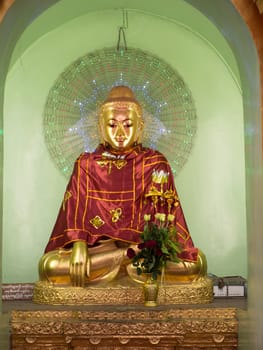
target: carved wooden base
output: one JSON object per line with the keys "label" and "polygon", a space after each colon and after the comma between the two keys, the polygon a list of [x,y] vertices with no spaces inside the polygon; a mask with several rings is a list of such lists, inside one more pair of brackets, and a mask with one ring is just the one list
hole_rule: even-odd
{"label": "carved wooden base", "polygon": [[[105,305],[134,304],[142,304],[144,301],[142,285],[136,284],[127,279],[117,283],[111,283],[106,286],[94,286],[83,288],[55,286],[47,282],[37,282],[34,287],[33,296],[33,301],[37,303],[59,305],[75,305],[79,304],[88,305],[96,305],[101,304]],[[186,284],[160,285],[158,300],[158,304],[199,304],[210,303],[213,299],[213,282],[208,278],[204,278],[197,282]]]}
{"label": "carved wooden base", "polygon": [[10,318],[11,334],[11,349],[16,350],[103,350],[148,350],[152,349],[167,350],[206,350],[233,350],[238,348],[238,322],[235,308],[180,308],[173,306],[164,306],[151,309],[142,306],[134,307],[123,306],[115,307],[94,307],[85,311],[76,310],[52,311],[13,311]]}

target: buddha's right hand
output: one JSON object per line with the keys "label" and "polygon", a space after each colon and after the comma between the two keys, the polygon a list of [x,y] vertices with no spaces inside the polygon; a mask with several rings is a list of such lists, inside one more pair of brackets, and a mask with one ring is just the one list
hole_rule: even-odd
{"label": "buddha's right hand", "polygon": [[89,275],[89,263],[88,250],[87,245],[85,241],[76,241],[73,245],[72,251],[70,259],[70,278],[72,286],[79,287],[84,287],[85,283],[85,277]]}

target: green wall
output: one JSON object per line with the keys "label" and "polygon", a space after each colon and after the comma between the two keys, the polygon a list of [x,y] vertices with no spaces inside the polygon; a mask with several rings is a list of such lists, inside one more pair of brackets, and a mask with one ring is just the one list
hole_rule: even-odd
{"label": "green wall", "polygon": [[[244,130],[242,99],[235,60],[227,43],[212,24],[195,13],[212,37],[217,40],[220,50],[197,32],[177,21],[173,21],[142,12],[129,10],[128,45],[149,51],[165,60],[179,72],[192,92],[196,104],[198,119],[198,127],[193,149],[188,162],[176,178],[177,187],[194,242],[204,251],[208,259],[209,272],[221,275],[239,275],[247,276],[244,158]],[[44,142],[43,133],[43,111],[48,92],[58,75],[74,60],[85,53],[104,47],[116,45],[118,27],[122,22],[121,10],[107,10],[91,13],[69,20],[33,41],[35,30],[48,21],[48,12],[32,24],[24,33],[17,44],[6,82],[4,108],[5,139],[4,144],[3,275],[3,283],[30,282],[37,280],[37,264],[51,232],[66,185],[66,181],[53,164]]]}
{"label": "green wall", "polygon": [[[234,236],[221,235],[218,244],[224,245],[218,267],[225,266],[223,261],[227,251],[232,264],[238,255],[241,264],[247,261],[249,290],[248,297],[248,311],[244,313],[240,320],[239,335],[239,348],[243,350],[257,350],[263,348],[263,335],[262,331],[263,319],[262,278],[263,274],[262,235],[263,215],[262,217],[263,203],[262,130],[260,84],[260,76],[258,54],[248,27],[230,0],[132,0],[100,0],[96,1],[78,0],[24,0],[15,2],[0,26],[0,124],[2,128],[4,111],[3,105],[4,93],[7,100],[7,92],[5,81],[11,54],[15,49],[10,68],[34,42],[54,29],[58,28],[69,20],[95,10],[132,8],[141,13],[150,14],[162,19],[166,22],[179,22],[188,30],[194,33],[193,42],[198,37],[204,38],[207,44],[211,43],[222,62],[227,62],[226,68],[234,81],[239,80],[242,87],[243,123],[244,139],[245,173],[245,185],[246,211],[243,219],[241,213],[244,207],[244,201],[236,202],[235,206],[241,217],[240,227],[246,231],[247,239],[243,238],[243,231],[237,235],[236,217],[232,211],[226,212],[226,216],[218,218],[219,212],[213,211],[209,222],[216,218],[217,232],[225,232],[225,227],[221,230],[222,221],[226,225],[233,226]],[[19,220],[17,220],[18,213],[23,209],[24,202],[18,207],[14,208],[4,201],[4,213],[0,196],[1,220],[4,215],[4,228],[1,221],[0,244],[0,280],[3,262],[5,271],[13,271],[18,268],[19,273],[23,265],[23,271],[29,271],[30,279],[36,274],[35,259],[32,255],[38,255],[38,251],[42,250],[42,244],[46,244],[46,226],[53,225],[52,215],[56,216],[54,209],[49,207],[53,202],[54,208],[59,192],[64,190],[63,181],[51,176],[43,180],[45,190],[50,187],[49,196],[53,196],[52,201],[44,201],[39,216],[41,220],[35,219],[37,223],[36,231],[32,227],[33,214],[26,223],[26,228],[31,230],[22,232],[22,238],[18,234]],[[242,191],[236,183],[235,173],[241,174],[243,169],[238,167],[242,160],[242,152],[239,148],[240,163],[237,159],[237,169],[231,166],[228,170],[233,172],[233,182],[227,182],[228,188],[227,204],[231,203],[229,199],[232,192],[233,198],[237,194],[242,197]],[[217,201],[212,195],[207,192],[208,202],[202,201],[201,205],[192,209],[203,211],[209,210],[211,204]],[[202,244],[214,235],[213,229],[216,225],[210,225],[206,222],[200,229],[197,236],[202,235],[203,228],[208,236],[203,240]],[[178,186],[182,197],[185,190],[181,183],[187,188],[188,183],[179,179],[190,165],[190,160],[177,179]],[[153,26],[151,35],[152,51],[156,50],[160,43],[152,39],[160,30],[158,26]],[[239,249],[235,250],[233,258],[225,248],[236,239]],[[3,137],[0,141],[1,158],[0,181],[2,189],[2,171],[6,165],[2,163]],[[14,164],[10,172],[10,177],[15,170],[17,174],[14,180],[14,188],[21,176]],[[213,249],[208,247],[210,254],[209,263],[211,268],[211,261],[217,262]],[[2,239],[5,248],[9,240],[12,247],[2,256]],[[6,223],[14,220],[14,231],[7,231]],[[230,146],[229,151],[236,162],[236,147]],[[22,244],[25,253],[21,256],[17,254],[18,244]],[[210,91],[209,87],[205,89],[208,97],[201,105],[209,104]],[[35,195],[36,199],[29,209],[34,210],[33,205],[41,202],[42,198]],[[18,87],[22,92],[24,83],[28,78],[26,72],[23,80]],[[196,84],[205,85],[206,75],[201,78]],[[171,49],[177,43],[173,40],[168,42],[167,47]],[[193,59],[193,66],[202,66],[202,62]],[[51,173],[52,166],[50,161],[42,164],[43,169],[48,164]],[[92,27],[86,22],[85,31],[93,31]],[[210,109],[215,113],[219,107],[219,102]],[[216,178],[211,166],[211,180]],[[242,223],[245,217],[247,221],[246,230]],[[94,46],[97,39],[96,33],[93,32]],[[36,97],[35,93],[30,96],[30,103]],[[226,97],[226,101],[231,107],[233,102]],[[37,73],[41,76],[47,74],[44,70]],[[25,275],[16,279],[29,280]],[[164,32],[162,40],[166,40],[168,34]],[[232,116],[224,121],[231,124]],[[184,207],[190,203],[191,197],[186,204],[183,197]],[[36,237],[40,238],[41,242],[32,241]],[[17,94],[18,89],[15,85],[13,93]],[[192,183],[194,173],[189,172]],[[6,198],[9,189],[4,188]],[[245,1],[240,1],[238,5],[243,6]],[[236,146],[238,131],[234,138]],[[44,188],[39,191],[45,196]],[[5,172],[5,177],[9,178],[9,173]],[[8,207],[13,212],[6,213]],[[218,76],[219,86],[222,78]],[[10,155],[5,152],[5,159]],[[61,187],[54,187],[58,182]],[[204,152],[203,159],[208,158]],[[224,175],[221,181],[225,184]],[[52,69],[52,61],[48,68]],[[24,201],[28,203],[26,194]],[[247,240],[247,250],[242,247],[246,245]],[[17,127],[13,124],[12,131]],[[50,223],[46,224],[47,216]],[[207,120],[210,114],[206,112]],[[74,44],[68,43],[69,48]],[[44,12],[51,5],[49,11]],[[185,75],[186,66],[182,75]],[[87,45],[85,40],[82,45]],[[20,110],[15,110],[18,115]],[[239,113],[234,116],[239,118]],[[10,143],[10,138],[5,143]],[[210,154],[212,161],[214,156]],[[210,179],[208,173],[206,179]],[[238,267],[235,272],[239,272]],[[28,179],[23,178],[24,182]]]}

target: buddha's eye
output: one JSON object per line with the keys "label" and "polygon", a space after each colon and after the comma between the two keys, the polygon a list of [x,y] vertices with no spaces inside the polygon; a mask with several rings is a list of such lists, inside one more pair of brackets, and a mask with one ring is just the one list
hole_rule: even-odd
{"label": "buddha's eye", "polygon": [[113,120],[109,120],[108,122],[108,126],[112,128],[116,127],[116,122]]}
{"label": "buddha's eye", "polygon": [[128,128],[133,126],[133,122],[130,120],[128,120],[124,122],[123,125],[123,126]]}

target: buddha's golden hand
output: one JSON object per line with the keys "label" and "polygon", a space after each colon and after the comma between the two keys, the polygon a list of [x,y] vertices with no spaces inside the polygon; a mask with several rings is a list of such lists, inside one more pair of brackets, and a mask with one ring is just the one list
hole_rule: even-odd
{"label": "buddha's golden hand", "polygon": [[86,242],[82,241],[76,241],[73,245],[72,251],[70,259],[70,278],[72,286],[79,287],[84,287],[85,283],[85,277],[89,275],[89,263],[88,250]]}

